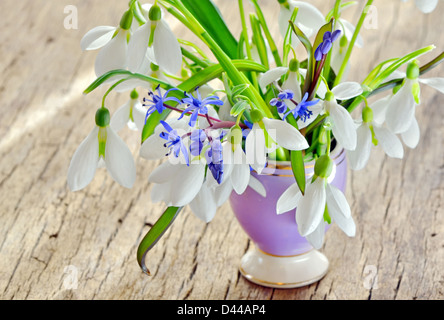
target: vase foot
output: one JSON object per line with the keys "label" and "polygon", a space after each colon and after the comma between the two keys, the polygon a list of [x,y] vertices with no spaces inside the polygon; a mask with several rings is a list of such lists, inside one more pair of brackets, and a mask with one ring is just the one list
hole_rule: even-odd
{"label": "vase foot", "polygon": [[295,288],[308,285],[318,281],[325,276],[328,270],[329,264],[328,260],[325,255],[314,249],[303,254],[292,256],[275,256],[264,252],[256,248],[248,252],[243,256],[239,270],[246,279],[256,284],[267,287],[278,288]]}

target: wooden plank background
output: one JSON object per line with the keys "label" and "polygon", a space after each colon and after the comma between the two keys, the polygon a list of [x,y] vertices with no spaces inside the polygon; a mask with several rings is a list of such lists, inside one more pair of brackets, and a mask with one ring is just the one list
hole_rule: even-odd
{"label": "wooden plank background", "polygon": [[[114,183],[104,170],[99,170],[93,182],[84,190],[72,194],[67,188],[66,173],[72,154],[94,125],[94,112],[100,105],[103,89],[83,97],[82,90],[95,79],[93,69],[96,52],[80,52],[79,41],[86,32],[96,25],[116,25],[128,1],[80,0],[61,1],[49,0],[20,1],[1,0],[0,83],[0,295],[2,299],[305,299],[442,299],[444,295],[444,266],[443,95],[429,88],[422,86],[422,105],[416,110],[422,133],[420,145],[414,150],[407,149],[403,161],[388,158],[378,149],[374,149],[367,169],[349,174],[347,194],[357,226],[356,238],[347,238],[335,225],[328,233],[322,250],[330,260],[330,271],[320,282],[300,289],[283,290],[264,288],[246,281],[238,272],[239,261],[251,244],[235,219],[228,204],[224,205],[210,224],[203,224],[187,208],[178,218],[173,226],[150,254],[148,263],[153,275],[149,277],[141,273],[135,258],[138,243],[164,209],[163,205],[150,203],[148,175],[160,163],[146,161],[138,157],[139,141],[137,134],[127,131],[121,132],[136,157],[138,179],[133,189],[127,190]],[[364,29],[365,48],[356,50],[352,60],[353,66],[349,79],[361,81],[373,65],[383,60],[432,44],[437,46],[436,51],[419,60],[426,62],[444,50],[443,3],[432,14],[424,15],[410,2],[376,0],[378,29]],[[235,0],[217,0],[218,4],[235,35],[239,36],[240,24]],[[78,10],[78,29],[64,29],[64,7],[74,5]],[[263,0],[266,16],[273,32],[277,34],[277,3]],[[113,111],[127,99],[127,95],[111,94],[107,104]],[[358,5],[343,14],[355,24],[364,1],[358,1]],[[170,19],[178,37],[193,39],[181,25]],[[335,1],[312,1],[325,14]],[[431,72],[430,76],[444,75],[443,65]]]}

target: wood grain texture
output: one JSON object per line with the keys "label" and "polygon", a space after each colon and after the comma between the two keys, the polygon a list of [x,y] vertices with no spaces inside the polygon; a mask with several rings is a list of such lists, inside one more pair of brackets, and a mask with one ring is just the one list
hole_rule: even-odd
{"label": "wood grain texture", "polygon": [[[72,193],[67,188],[66,173],[72,154],[94,125],[94,114],[101,100],[103,89],[84,97],[82,90],[95,79],[93,71],[95,52],[80,52],[80,38],[95,25],[116,25],[128,1],[65,1],[45,0],[23,1],[1,0],[1,12],[7,12],[0,21],[1,38],[0,47],[0,110],[0,298],[6,299],[247,299],[444,299],[444,224],[443,139],[444,133],[443,94],[422,86],[422,104],[416,111],[422,134],[419,146],[414,150],[406,149],[403,161],[388,158],[378,149],[374,149],[367,169],[349,173],[347,195],[358,230],[355,238],[347,238],[335,225],[327,234],[323,251],[330,260],[331,270],[320,282],[303,288],[287,290],[269,289],[252,284],[240,276],[237,268],[242,255],[252,245],[232,214],[228,204],[224,205],[210,224],[204,224],[187,209],[182,212],[166,235],[150,253],[148,263],[153,276],[143,275],[135,260],[137,244],[163,211],[163,205],[150,203],[148,175],[160,163],[146,161],[138,157],[139,136],[129,131],[121,132],[134,154],[138,172],[137,182],[131,191],[120,187],[102,170],[98,171],[93,182],[82,191]],[[373,65],[432,43],[437,46],[435,52],[420,59],[423,63],[444,50],[444,36],[442,26],[443,4],[430,15],[422,15],[411,2],[376,0],[379,29],[364,29],[365,48],[356,50],[349,79],[361,81]],[[235,0],[217,0],[222,12],[234,34],[239,36],[240,24]],[[66,5],[77,6],[79,21],[78,29],[66,30],[63,25]],[[265,12],[273,33],[277,34],[277,6],[274,1],[264,1]],[[128,97],[123,94],[112,94],[108,100],[109,109],[116,110]],[[356,24],[363,0],[343,14],[345,18]],[[311,1],[325,14],[335,1]],[[171,24],[180,37],[194,39],[177,23]],[[444,75],[442,65],[427,76]],[[369,285],[375,274],[378,281]]]}

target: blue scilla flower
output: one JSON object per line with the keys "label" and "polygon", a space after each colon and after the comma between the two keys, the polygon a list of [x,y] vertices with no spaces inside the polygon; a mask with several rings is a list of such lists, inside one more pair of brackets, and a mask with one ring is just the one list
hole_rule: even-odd
{"label": "blue scilla flower", "polygon": [[335,30],[333,33],[329,31],[325,32],[323,38],[323,42],[316,48],[315,53],[315,60],[318,61],[322,60],[323,57],[328,54],[328,53],[331,49],[333,45],[333,42],[337,40],[341,34],[341,30]]}
{"label": "blue scilla flower", "polygon": [[205,155],[208,167],[214,178],[220,185],[222,183],[224,171],[223,158],[223,147],[221,141],[218,139],[214,139],[210,142],[210,146],[205,153]]}
{"label": "blue scilla flower", "polygon": [[155,111],[157,110],[157,111],[160,115],[166,108],[164,105],[165,102],[170,101],[174,101],[180,104],[181,102],[180,100],[174,97],[168,97],[169,93],[174,90],[178,90],[177,88],[173,88],[166,91],[164,95],[163,96],[160,90],[160,86],[157,86],[156,90],[157,90],[158,94],[153,93],[155,92],[150,91],[148,94],[151,98],[152,99],[144,98],[143,100],[144,102],[148,102],[148,104],[143,104],[143,106],[148,106],[149,108],[147,111],[145,120],[145,122],[147,117]]}
{"label": "blue scilla flower", "polygon": [[198,129],[191,132],[190,139],[191,140],[190,151],[193,156],[198,156],[200,155],[202,151],[204,146],[204,142],[206,141],[207,137],[204,130]]}
{"label": "blue scilla flower", "polygon": [[177,159],[179,156],[181,151],[184,157],[188,166],[189,164],[189,158],[187,148],[184,143],[182,137],[178,134],[177,130],[172,128],[169,124],[164,121],[159,121],[163,126],[167,132],[161,132],[159,136],[163,139],[168,141],[164,145],[164,147],[169,148],[169,152],[167,156],[172,153]]}
{"label": "blue scilla flower", "polygon": [[285,120],[286,117],[291,113],[293,114],[295,118],[299,117],[304,122],[308,119],[309,119],[311,115],[313,115],[312,111],[308,110],[308,107],[316,105],[319,101],[320,100],[308,101],[307,102],[308,97],[308,93],[305,93],[305,94],[302,100],[294,109],[290,110],[286,113],[285,114],[283,119]]}
{"label": "blue scilla flower", "polygon": [[216,105],[221,106],[224,104],[222,100],[220,100],[218,96],[209,96],[203,99],[202,98],[197,88],[195,89],[197,97],[195,97],[185,91],[184,93],[186,97],[182,99],[181,103],[189,105],[182,113],[179,119],[180,119],[187,113],[192,112],[189,123],[190,127],[194,127],[197,120],[198,114],[204,115],[208,115],[208,110],[207,105]]}

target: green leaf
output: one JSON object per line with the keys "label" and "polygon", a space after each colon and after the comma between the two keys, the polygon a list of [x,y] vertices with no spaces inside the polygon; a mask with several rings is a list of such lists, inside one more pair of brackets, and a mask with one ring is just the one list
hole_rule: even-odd
{"label": "green leaf", "polygon": [[237,48],[238,44],[232,33],[231,33],[224,20],[217,6],[210,0],[182,0],[182,2],[188,10],[189,10],[202,26],[220,46],[223,51],[232,59],[235,59],[237,55]]}
{"label": "green leaf", "polygon": [[290,21],[291,28],[303,45],[307,52],[307,56],[309,57],[307,61],[307,73],[304,85],[304,92],[307,92],[311,85],[314,71],[314,52],[313,47],[310,41],[306,35],[292,22]]}
{"label": "green leaf", "polygon": [[237,85],[231,88],[231,96],[233,99],[240,94],[249,87],[249,84],[239,84],[241,85]]}
{"label": "green leaf", "polygon": [[241,113],[246,110],[248,105],[249,105],[247,101],[243,100],[238,100],[232,108],[230,112],[231,116],[236,117]]}
{"label": "green leaf", "polygon": [[302,153],[302,151],[291,151],[290,155],[290,159],[293,173],[297,183],[300,190],[303,195],[305,194],[306,181],[305,170],[305,165]]}
{"label": "green leaf", "polygon": [[150,272],[146,266],[146,261],[145,263],[147,253],[150,251],[168,229],[171,225],[183,207],[168,207],[161,216],[151,228],[139,244],[137,252],[137,260],[144,273],[150,275]]}

